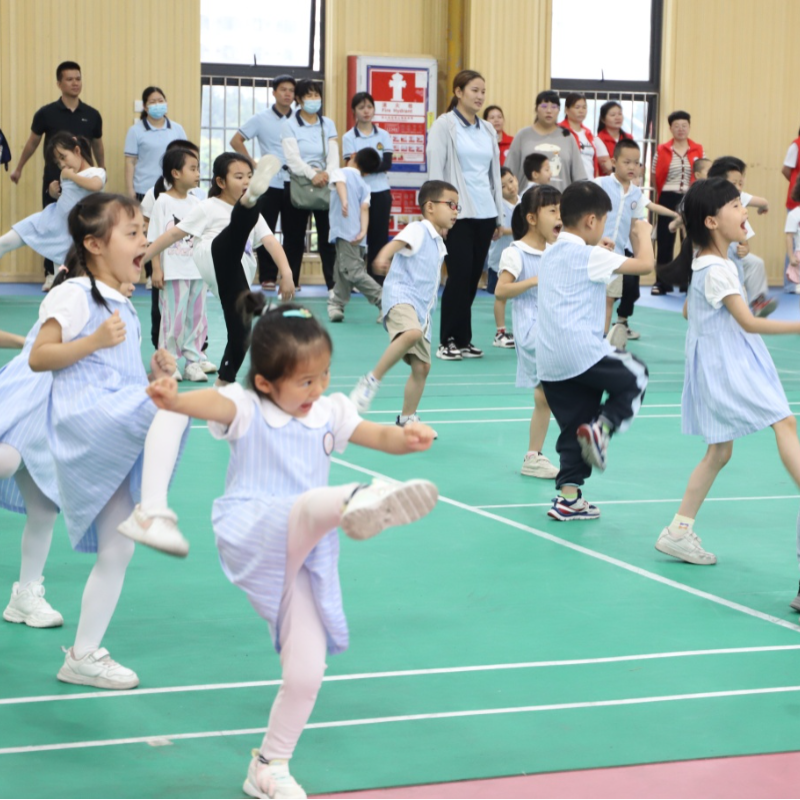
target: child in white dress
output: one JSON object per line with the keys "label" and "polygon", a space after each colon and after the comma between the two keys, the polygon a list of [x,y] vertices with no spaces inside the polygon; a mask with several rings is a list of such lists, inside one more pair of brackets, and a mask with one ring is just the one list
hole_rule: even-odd
{"label": "child in white dress", "polygon": [[[306,309],[291,305],[271,309],[260,318],[253,331],[248,389],[238,385],[178,394],[174,379],[157,380],[148,391],[159,408],[209,421],[211,435],[229,441],[231,453],[224,496],[215,501],[212,520],[223,571],[230,580],[244,590],[256,611],[268,622],[274,645],[281,658],[284,680],[272,707],[268,730],[259,751],[254,751],[243,790],[252,797],[306,797],[289,772],[288,762],[310,714],[323,679],[326,655],[340,653],[348,647],[348,630],[343,610],[338,571],[339,543],[337,525],[351,538],[362,540],[374,536],[386,527],[413,522],[431,511],[438,497],[436,487],[427,481],[328,486],[331,454],[343,451],[349,442],[397,455],[429,449],[435,432],[421,423],[385,426],[361,420],[353,403],[343,394],[323,395],[329,384],[332,347],[328,334]],[[245,295],[240,304],[247,315],[263,312],[264,295]],[[147,543],[160,547],[153,536]]]}

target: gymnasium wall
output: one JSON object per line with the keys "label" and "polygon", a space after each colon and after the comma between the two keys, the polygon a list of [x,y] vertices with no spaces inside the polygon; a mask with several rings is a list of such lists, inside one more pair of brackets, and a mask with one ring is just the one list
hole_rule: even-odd
{"label": "gymnasium wall", "polygon": [[[124,192],[124,137],[134,118],[133,104],[147,85],[159,85],[167,95],[171,118],[182,124],[191,140],[199,138],[200,104],[200,0],[138,0],[134,3],[95,0],[0,0],[0,126],[12,146],[12,170],[28,137],[34,111],[61,96],[55,82],[55,67],[63,60],[76,60],[84,70],[82,100],[98,109],[103,117],[108,190]],[[5,170],[0,170],[0,232],[9,231],[11,224],[41,207],[41,175],[43,167],[43,145],[25,167],[19,185],[12,184]],[[43,259],[25,248],[0,260],[0,281],[41,279]]]}
{"label": "gymnasium wall", "polygon": [[795,80],[800,71],[800,49],[797,45],[797,35],[800,30],[800,4],[794,0],[771,0],[767,3],[754,3],[749,0],[704,0],[700,2],[665,0],[665,21],[662,69],[661,119],[660,141],[670,138],[665,116],[677,107],[692,113],[692,138],[702,143],[708,156],[737,155],[747,162],[746,191],[769,199],[771,211],[762,217],[751,212],[751,221],[757,235],[751,242],[753,252],[765,259],[770,284],[782,284],[784,244],[785,200],[788,183],[780,173],[783,159],[800,126],[800,117]]}

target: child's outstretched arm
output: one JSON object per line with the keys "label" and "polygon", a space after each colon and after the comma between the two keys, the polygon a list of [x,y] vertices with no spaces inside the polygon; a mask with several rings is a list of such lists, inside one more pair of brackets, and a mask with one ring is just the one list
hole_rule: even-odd
{"label": "child's outstretched arm", "polygon": [[422,423],[408,423],[402,427],[394,425],[383,425],[363,420],[355,429],[350,438],[352,443],[391,454],[399,455],[429,450],[436,433],[428,426]]}
{"label": "child's outstretched arm", "polygon": [[53,371],[63,369],[76,363],[83,358],[101,349],[114,347],[124,341],[126,336],[125,324],[117,310],[91,334],[66,343],[62,341],[62,325],[54,318],[48,319],[42,326],[32,348],[29,358],[29,365],[33,372]]}
{"label": "child's outstretched arm", "polygon": [[150,243],[142,259],[142,265],[150,261],[153,257],[158,255],[175,243],[187,236],[187,232],[182,229],[178,226],[174,226],[162,234],[154,241]]}
{"label": "child's outstretched arm", "polygon": [[655,259],[651,237],[652,227],[646,220],[636,220],[632,226],[630,236],[634,254],[633,258],[626,259],[616,272],[620,274],[647,275],[654,270]]}
{"label": "child's outstretched arm", "polygon": [[758,214],[764,214],[768,213],[769,209],[769,204],[768,200],[762,197],[758,196],[753,196],[752,195],[747,207],[751,206],[757,209]]}
{"label": "child's outstretched arm", "polygon": [[198,419],[215,422],[228,426],[232,424],[236,415],[236,404],[215,389],[196,390],[179,394],[177,382],[173,377],[162,377],[149,385],[146,391],[158,408],[171,411]]}
{"label": "child's outstretched arm", "polygon": [[274,235],[271,234],[260,239],[262,244],[278,268],[279,274],[279,293],[282,299],[287,300],[291,299],[294,295],[295,286],[294,285],[292,272],[284,251],[280,243]]}
{"label": "child's outstretched arm", "polygon": [[373,269],[377,274],[384,275],[388,273],[391,262],[395,254],[408,247],[408,243],[395,238],[381,249],[373,262]]}
{"label": "child's outstretched arm", "polygon": [[680,219],[680,214],[673,210],[658,204],[651,202],[647,202],[647,209],[660,215],[668,216],[673,219]]}
{"label": "child's outstretched arm", "polygon": [[739,294],[732,294],[723,298],[722,302],[739,325],[748,333],[767,334],[800,334],[800,322],[785,321],[775,320],[753,316],[747,304]]}
{"label": "child's outstretched arm", "polygon": [[538,275],[523,281],[517,281],[512,274],[505,269],[500,273],[495,290],[495,297],[502,301],[514,298],[522,294],[526,291],[534,287],[538,286]]}
{"label": "child's outstretched arm", "polygon": [[3,331],[0,331],[0,348],[11,349],[21,349],[24,347],[25,337]]}

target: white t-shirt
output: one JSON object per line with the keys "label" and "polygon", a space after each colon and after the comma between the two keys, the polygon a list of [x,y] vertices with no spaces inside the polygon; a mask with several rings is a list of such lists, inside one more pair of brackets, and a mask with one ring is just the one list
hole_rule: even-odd
{"label": "white t-shirt", "polygon": [[[743,207],[747,207],[751,201],[753,196],[750,194],[745,192],[741,192],[740,197],[741,203]],[[747,233],[747,240],[751,239],[755,234],[755,232],[747,219],[745,222],[745,226]]]}
{"label": "white t-shirt", "polygon": [[784,232],[794,234],[794,251],[800,250],[800,206],[788,212],[785,225]]}
{"label": "white t-shirt", "polygon": [[595,148],[598,158],[610,157],[606,146],[603,140],[599,136],[595,136],[594,141]]}
{"label": "white t-shirt", "polygon": [[[180,224],[201,201],[189,193],[184,199],[174,198],[165,192],[160,194],[152,209],[147,235],[150,242],[154,241],[165,232]],[[201,276],[193,259],[193,238],[190,234],[172,245],[160,255],[161,265],[165,280],[200,280]]]}
{"label": "white t-shirt", "polygon": [[295,418],[308,428],[319,428],[332,420],[334,448],[337,452],[344,452],[351,436],[362,420],[353,402],[345,394],[337,393],[319,398],[305,417],[294,418],[268,399],[258,397],[256,393],[237,384],[231,384],[220,389],[220,394],[233,402],[236,407],[235,417],[229,427],[217,422],[210,421],[208,427],[211,434],[214,438],[232,441],[240,438],[246,434],[252,422],[256,406],[254,399],[258,399],[258,406],[263,417],[271,428],[281,428]]}
{"label": "white t-shirt", "polygon": [[[140,206],[143,216],[148,219],[151,217],[153,208],[156,200],[154,192],[154,188],[151,187],[145,194],[140,204]],[[201,201],[207,199],[207,192],[203,189],[198,187],[189,190],[188,195],[196,198]],[[165,181],[165,191],[171,188],[169,182]]]}
{"label": "white t-shirt", "polygon": [[794,141],[788,149],[786,156],[782,165],[788,167],[792,170],[796,168],[798,160],[798,146]]}
{"label": "white t-shirt", "polygon": [[[62,343],[74,340],[87,324],[91,316],[86,292],[81,286],[88,287],[92,284],[87,276],[70,279],[51,290],[39,307],[39,320],[42,324],[49,319],[55,319],[62,328]],[[129,300],[120,293],[97,279],[96,285],[102,297],[131,305]]]}
{"label": "white t-shirt", "polygon": [[719,309],[722,305],[725,297],[741,294],[741,287],[736,266],[733,262],[727,259],[721,259],[717,256],[704,256],[694,259],[691,269],[696,270],[708,267],[709,271],[704,288],[705,299],[715,309]]}
{"label": "white t-shirt", "polygon": [[[181,222],[179,227],[187,233],[195,237],[193,257],[201,276],[215,294],[217,293],[217,282],[211,252],[211,245],[215,237],[229,225],[234,206],[217,197],[212,197],[198,203]],[[263,217],[259,213],[257,222],[251,233],[241,261],[248,283],[252,284],[257,268],[257,262],[254,251],[263,238],[272,234]]]}
{"label": "white t-shirt", "polygon": [[518,241],[514,247],[510,246],[505,249],[502,254],[500,259],[498,271],[499,274],[505,271],[508,272],[517,280],[522,270],[522,256],[520,250],[529,254],[542,256],[544,252],[531,247],[523,242]]}

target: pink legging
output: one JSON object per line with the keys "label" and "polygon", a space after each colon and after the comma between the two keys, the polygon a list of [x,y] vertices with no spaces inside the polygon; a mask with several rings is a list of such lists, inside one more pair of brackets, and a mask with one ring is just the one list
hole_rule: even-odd
{"label": "pink legging", "polygon": [[282,675],[282,684],[271,709],[268,729],[262,744],[261,752],[265,759],[290,759],[313,708],[326,668],[326,633],[312,594],[309,571],[302,565],[310,552],[328,532],[338,526],[345,503],[359,484],[313,489],[303,494],[292,508],[288,521],[287,564],[279,617]]}

